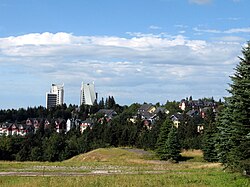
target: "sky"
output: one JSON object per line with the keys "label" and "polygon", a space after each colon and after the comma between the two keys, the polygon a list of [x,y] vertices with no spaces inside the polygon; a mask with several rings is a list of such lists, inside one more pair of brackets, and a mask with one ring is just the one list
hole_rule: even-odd
{"label": "sky", "polygon": [[94,82],[99,98],[103,97],[114,96],[116,102],[122,105],[143,102],[164,104],[168,101],[179,100],[191,96],[195,99],[206,97],[222,98],[228,95],[227,90],[231,81],[229,77],[238,63],[242,48],[250,38],[249,0],[73,0],[0,0],[0,109],[23,108],[45,105],[45,93],[50,91],[51,83],[59,84],[64,83],[65,95],[65,103],[79,105],[81,82],[88,83]]}

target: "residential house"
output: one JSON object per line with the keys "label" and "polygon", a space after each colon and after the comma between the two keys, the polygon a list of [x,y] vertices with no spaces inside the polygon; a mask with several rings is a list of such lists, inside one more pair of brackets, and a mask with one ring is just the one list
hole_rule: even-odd
{"label": "residential house", "polygon": [[7,136],[12,134],[11,130],[10,126],[11,128],[12,123],[6,122],[4,124],[3,122],[0,126],[0,135],[6,135]]}
{"label": "residential house", "polygon": [[[101,109],[95,114],[98,115],[103,115],[103,116],[108,123],[110,120],[112,120],[113,117],[117,115],[117,114],[114,110],[110,109]],[[105,119],[101,118],[97,120],[102,122],[103,122],[103,120]]]}
{"label": "residential house", "polygon": [[182,99],[179,105],[179,108],[181,108],[181,110],[185,111],[187,108],[188,107],[192,109],[198,109],[206,107],[216,107],[216,103],[213,101],[208,101],[200,99],[198,100],[193,100],[187,101],[189,100]]}
{"label": "residential house", "polygon": [[89,126],[91,130],[92,128],[92,127],[94,124],[93,120],[91,118],[87,118],[86,120],[81,122],[80,127],[80,132],[83,133],[83,131],[87,129]]}
{"label": "residential house", "polygon": [[151,103],[149,104],[143,104],[138,110],[138,112],[143,118],[144,114],[146,115],[154,113],[156,109],[155,105],[154,107]]}
{"label": "residential house", "polygon": [[0,125],[0,135],[7,135],[5,136],[12,135],[19,135],[24,136],[28,134],[29,133],[33,133],[33,127],[25,124],[11,123],[5,122]]}
{"label": "residential house", "polygon": [[153,106],[150,102],[150,104],[143,104],[137,111],[137,116],[132,116],[134,117],[129,119],[129,120],[134,123],[135,123],[137,119],[139,119],[143,120],[143,124],[149,129],[151,129],[154,122],[159,119],[159,115],[158,117],[159,112],[168,114],[170,112],[166,109],[162,107],[157,107]]}
{"label": "residential house", "polygon": [[200,114],[198,110],[192,109],[193,110],[189,110],[186,114],[191,117],[194,117],[199,115]]}
{"label": "residential house", "polygon": [[172,120],[175,127],[178,128],[181,123],[184,119],[182,114],[180,113],[175,113],[177,114],[173,114],[170,118]]}
{"label": "residential house", "polygon": [[55,120],[55,122],[56,132],[60,133],[65,132],[66,128],[66,121],[63,119],[59,119]]}
{"label": "residential house", "polygon": [[79,119],[68,119],[66,123],[66,132],[70,131],[72,128],[80,126],[81,122],[81,120]]}
{"label": "residential house", "polygon": [[198,124],[197,127],[197,132],[199,133],[203,133],[204,129],[204,124]]}
{"label": "residential house", "polygon": [[18,135],[24,136],[30,133],[33,133],[34,131],[34,126],[32,126],[24,124],[17,124],[18,128]]}

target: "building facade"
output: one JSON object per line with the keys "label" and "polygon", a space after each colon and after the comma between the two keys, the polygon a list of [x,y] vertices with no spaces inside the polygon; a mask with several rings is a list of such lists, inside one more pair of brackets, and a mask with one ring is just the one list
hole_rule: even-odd
{"label": "building facade", "polygon": [[49,93],[46,93],[46,107],[47,109],[53,107],[54,107],[58,105],[62,105],[64,102],[64,84],[52,84],[51,87],[51,89]]}
{"label": "building facade", "polygon": [[84,84],[83,81],[81,86],[80,101],[80,105],[84,104],[86,105],[90,105],[92,106],[97,98],[97,95],[95,91],[94,83],[90,83]]}

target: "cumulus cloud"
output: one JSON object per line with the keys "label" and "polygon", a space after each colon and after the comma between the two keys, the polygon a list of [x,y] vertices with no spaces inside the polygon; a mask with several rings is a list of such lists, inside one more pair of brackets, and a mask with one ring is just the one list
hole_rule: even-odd
{"label": "cumulus cloud", "polygon": [[[163,33],[158,35],[141,33],[136,35],[128,35],[128,37],[106,36],[76,36],[71,33],[34,33],[25,35],[13,37],[0,38],[0,74],[5,75],[0,78],[1,82],[11,82],[15,81],[20,88],[31,87],[36,90],[36,96],[39,100],[40,104],[45,105],[44,93],[49,90],[50,83],[65,83],[65,98],[68,103],[78,104],[79,92],[81,81],[88,82],[95,81],[97,90],[101,96],[114,95],[121,104],[129,104],[133,102],[163,102],[167,100],[180,99],[187,95],[192,95],[195,97],[203,97],[207,96],[222,97],[226,93],[225,88],[228,82],[228,75],[230,75],[234,66],[237,61],[237,57],[241,48],[241,44],[235,37],[233,42],[228,42],[227,38],[218,42],[210,42],[203,40],[191,40],[182,35],[171,36]],[[2,86],[0,84],[1,90],[9,90]]]}

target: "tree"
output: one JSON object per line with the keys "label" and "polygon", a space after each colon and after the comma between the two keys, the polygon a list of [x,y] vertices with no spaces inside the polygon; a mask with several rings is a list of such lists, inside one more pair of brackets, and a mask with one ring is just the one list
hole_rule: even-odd
{"label": "tree", "polygon": [[167,152],[166,156],[168,160],[172,160],[173,161],[178,162],[178,159],[179,160],[181,156],[180,157],[181,148],[178,138],[177,128],[173,126],[170,131],[168,135],[168,136],[166,147]]}
{"label": "tree", "polygon": [[217,131],[215,121],[215,115],[212,109],[209,109],[206,113],[206,115],[204,121],[204,132],[202,149],[204,154],[204,159],[208,161],[213,162],[218,161],[217,153],[215,148],[216,140],[216,133]]}
{"label": "tree", "polygon": [[228,157],[228,155],[233,144],[233,143],[230,138],[232,135],[232,128],[231,124],[232,118],[231,113],[232,113],[229,108],[230,107],[224,107],[222,111],[219,114],[216,122],[217,124],[216,142],[215,146],[219,162],[223,163],[225,166],[229,162]]}
{"label": "tree", "polygon": [[200,143],[199,138],[200,140],[200,135],[197,131],[197,124],[200,124],[201,122],[201,117],[199,116],[191,117],[184,113],[183,116],[183,120],[181,120],[181,122],[178,127],[178,135],[180,144],[183,149],[200,149]]}
{"label": "tree", "polygon": [[[225,155],[224,160],[225,164],[233,169],[242,171],[249,167],[249,162],[246,161],[249,160],[250,156],[249,150],[249,147],[248,147],[250,139],[250,43],[249,41],[242,51],[243,57],[239,57],[240,61],[238,65],[236,66],[234,75],[230,77],[232,81],[230,85],[230,89],[228,90],[231,95],[227,100],[227,104],[226,108],[227,113],[224,112],[224,116],[231,116],[231,119],[226,126],[223,120],[219,121],[218,128],[223,131],[219,132],[220,136],[224,131],[225,133],[222,140],[219,135],[218,138],[219,142],[226,141],[230,142],[230,148],[225,152],[221,152],[220,148],[218,154]],[[222,120],[226,118],[222,116]]]}
{"label": "tree", "polygon": [[168,119],[166,119],[162,125],[160,129],[160,133],[157,141],[157,146],[156,151],[161,160],[167,160],[168,158],[167,156],[168,152],[167,147],[168,135],[172,126],[172,122]]}

